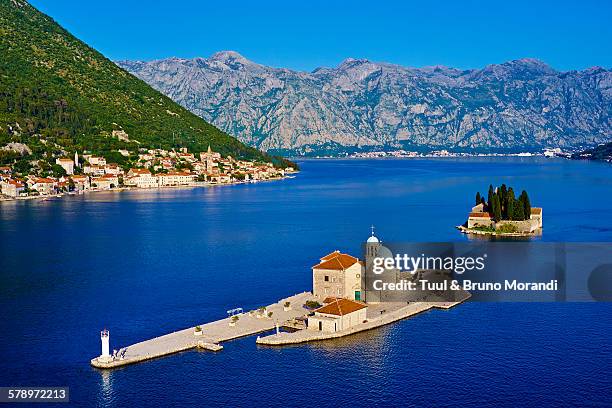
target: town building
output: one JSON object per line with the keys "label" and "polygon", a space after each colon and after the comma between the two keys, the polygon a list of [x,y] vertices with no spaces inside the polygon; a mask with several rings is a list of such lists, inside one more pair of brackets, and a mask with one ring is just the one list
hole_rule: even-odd
{"label": "town building", "polygon": [[361,300],[362,296],[362,276],[364,272],[364,264],[359,259],[347,254],[342,253],[338,251],[335,251],[321,258],[319,263],[312,267],[313,279],[313,295],[322,299],[332,296],[354,300]]}
{"label": "town building", "polygon": [[106,174],[99,177],[92,177],[91,182],[91,187],[92,187],[98,190],[106,190],[117,187],[119,184],[119,180],[117,175],[110,174]]}
{"label": "town building", "polygon": [[55,190],[56,180],[50,178],[38,177],[30,177],[28,181],[28,185],[30,190],[35,190],[41,195],[47,195],[54,194]]}
{"label": "town building", "polygon": [[170,173],[162,174],[164,173],[158,175],[159,181],[159,186],[170,186],[189,185],[195,181],[196,175],[184,172],[168,172]]}
{"label": "town building", "polygon": [[18,197],[25,189],[25,184],[20,181],[12,179],[3,179],[0,183],[1,194],[11,197]]}
{"label": "town building", "polygon": [[105,174],[105,166],[99,165],[93,165],[89,163],[88,163],[83,166],[83,173],[88,174],[95,176],[100,176]]}
{"label": "town building", "polygon": [[326,332],[335,332],[345,330],[367,321],[367,305],[361,302],[342,298],[327,298],[328,303],[314,311],[314,315],[309,317],[307,326],[309,330],[316,330]]}
{"label": "town building", "polygon": [[74,174],[74,162],[72,159],[64,158],[57,158],[56,160],[56,164],[60,165],[65,171],[67,175],[71,175]]}
{"label": "town building", "polygon": [[119,166],[115,163],[108,163],[104,166],[104,170],[105,174],[115,175],[119,175],[123,173],[123,172]]}
{"label": "town building", "polygon": [[182,160],[192,163],[196,161],[194,154],[185,152],[181,152],[177,154],[177,157]]}
{"label": "town building", "polygon": [[69,178],[73,181],[74,185],[74,189],[77,191],[85,191],[90,189],[90,181],[88,176],[80,175],[74,175]]}
{"label": "town building", "polygon": [[205,164],[205,172],[210,173],[215,173],[219,171],[218,167],[218,163],[221,159],[221,153],[213,152],[209,144],[207,152],[200,152],[200,161]]}
{"label": "town building", "polygon": [[124,181],[124,184],[128,186],[134,186],[140,188],[154,188],[159,186],[159,180],[157,176],[153,175],[148,169],[131,168],[127,174],[127,176]]}

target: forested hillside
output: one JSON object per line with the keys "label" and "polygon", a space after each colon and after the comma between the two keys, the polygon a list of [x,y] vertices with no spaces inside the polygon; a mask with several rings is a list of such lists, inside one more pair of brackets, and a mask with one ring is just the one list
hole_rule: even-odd
{"label": "forested hillside", "polygon": [[[240,158],[273,161],[278,165],[285,165],[286,161],[271,157],[243,144],[180,106],[145,83],[117,66],[101,54],[70,34],[50,18],[22,0],[0,0],[0,147],[10,144],[19,148],[1,150],[0,164],[13,164],[24,171],[40,162],[43,167],[52,162],[54,157],[85,150],[113,159],[122,160],[116,149],[162,148],[167,149],[186,147],[193,152],[204,151],[210,144],[215,151]],[[128,141],[112,137],[112,130],[124,130],[130,136]],[[23,143],[28,149],[20,148]]]}

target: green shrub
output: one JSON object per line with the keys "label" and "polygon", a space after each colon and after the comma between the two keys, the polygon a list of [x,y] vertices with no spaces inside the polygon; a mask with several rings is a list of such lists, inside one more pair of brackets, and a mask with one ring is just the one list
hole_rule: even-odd
{"label": "green shrub", "polygon": [[305,306],[310,309],[315,309],[321,307],[321,305],[319,302],[310,300],[308,301],[306,301]]}
{"label": "green shrub", "polygon": [[518,231],[518,229],[516,225],[510,224],[504,224],[502,225],[496,229],[496,232],[501,233],[517,233]]}

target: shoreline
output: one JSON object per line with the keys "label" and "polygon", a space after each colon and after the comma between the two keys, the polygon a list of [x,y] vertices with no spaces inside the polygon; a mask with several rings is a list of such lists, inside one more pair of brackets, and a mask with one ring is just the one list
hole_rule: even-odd
{"label": "shoreline", "polygon": [[289,159],[294,161],[301,160],[317,160],[321,159],[325,160],[334,159],[439,159],[468,158],[537,158],[573,160],[569,157],[561,156],[547,156],[542,153],[533,153],[525,154],[526,152],[521,153],[501,154],[488,154],[484,153],[480,154],[464,153],[450,153],[447,155],[424,154],[412,155],[392,155],[392,154],[368,156],[355,155],[335,156],[288,156]]}
{"label": "shoreline", "polygon": [[77,192],[64,192],[56,194],[48,195],[17,197],[0,196],[0,203],[5,202],[15,202],[22,201],[56,199],[62,198],[65,196],[79,196],[87,194],[105,192],[139,191],[149,191],[167,189],[188,189],[210,187],[239,185],[246,184],[256,184],[262,182],[267,182],[278,181],[295,178],[291,176],[300,173],[296,171],[289,176],[279,177],[260,180],[240,181],[228,183],[219,183],[197,182],[185,185],[171,185],[146,188],[141,188],[129,186],[119,187],[110,189],[94,190],[85,190]]}
{"label": "shoreline", "polygon": [[482,235],[486,236],[507,237],[533,237],[541,235],[542,231],[542,228],[538,228],[538,229],[532,232],[526,232],[522,233],[520,232],[504,233],[500,233],[493,231],[486,231],[470,229],[461,225],[455,227],[462,233],[465,234]]}

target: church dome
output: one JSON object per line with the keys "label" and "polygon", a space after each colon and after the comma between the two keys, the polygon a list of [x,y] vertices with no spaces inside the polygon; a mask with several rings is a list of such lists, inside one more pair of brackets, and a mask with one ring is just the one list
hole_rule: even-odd
{"label": "church dome", "polygon": [[367,243],[379,243],[379,242],[378,238],[373,235],[371,236],[367,239]]}

